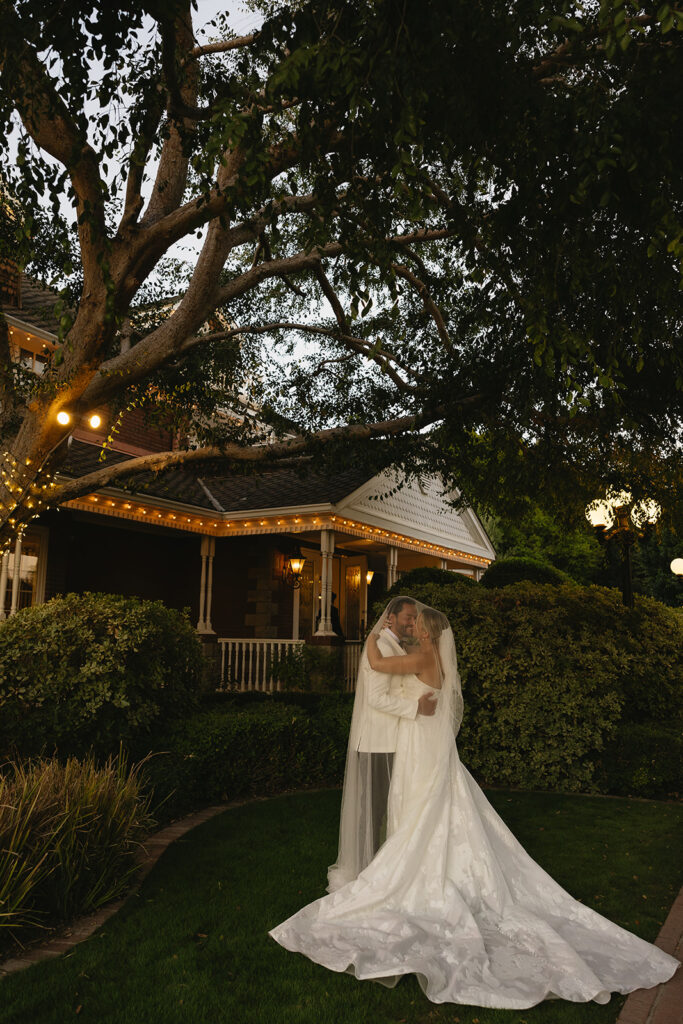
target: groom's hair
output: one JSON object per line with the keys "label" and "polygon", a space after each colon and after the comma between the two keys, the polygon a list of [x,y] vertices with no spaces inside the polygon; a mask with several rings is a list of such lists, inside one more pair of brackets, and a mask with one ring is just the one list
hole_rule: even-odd
{"label": "groom's hair", "polygon": [[416,605],[416,603],[413,599],[405,597],[399,597],[393,599],[388,605],[386,614],[389,616],[394,615],[398,615],[401,611],[404,605],[409,604]]}

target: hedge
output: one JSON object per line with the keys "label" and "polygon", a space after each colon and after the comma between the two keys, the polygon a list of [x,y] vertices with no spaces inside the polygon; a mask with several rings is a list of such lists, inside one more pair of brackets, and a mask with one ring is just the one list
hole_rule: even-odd
{"label": "hedge", "polygon": [[412,596],[447,613],[454,629],[465,698],[465,715],[458,743],[463,762],[484,782],[528,788],[662,795],[681,791],[681,724],[683,715],[683,616],[652,599],[639,598],[634,611],[624,607],[618,591],[605,588],[523,582],[492,590],[433,585],[411,588]]}
{"label": "hedge", "polygon": [[102,756],[118,750],[120,740],[127,744],[143,733],[149,735],[156,723],[185,714],[197,706],[203,661],[199,641],[186,615],[164,606],[162,602],[104,594],[87,593],[82,595],[71,594],[22,611],[0,625],[0,754],[14,752],[26,757],[57,749],[60,755],[81,754],[90,748]]}
{"label": "hedge", "polygon": [[574,582],[570,575],[547,562],[529,557],[515,556],[498,559],[492,563],[484,573],[480,582],[485,588],[498,588],[503,587],[526,580],[538,583],[559,584],[569,584]]}
{"label": "hedge", "polygon": [[237,700],[229,702],[223,707],[200,711],[175,723],[155,738],[155,752],[144,767],[144,778],[154,793],[153,814],[163,821],[205,805],[251,795],[273,795],[290,789],[340,784],[343,777],[353,695],[323,696],[314,708],[308,709],[271,699],[243,705]]}
{"label": "hedge", "polygon": [[463,584],[467,586],[475,586],[475,582],[472,578],[460,573],[434,567],[419,567],[402,574],[400,578],[386,593],[384,597],[384,605],[392,597],[402,595],[407,590],[411,590],[416,587],[421,587],[429,584],[446,585],[446,586]]}

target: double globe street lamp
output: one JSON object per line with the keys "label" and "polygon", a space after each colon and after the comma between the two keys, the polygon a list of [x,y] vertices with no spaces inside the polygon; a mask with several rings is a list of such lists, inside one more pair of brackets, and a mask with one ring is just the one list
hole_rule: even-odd
{"label": "double globe street lamp", "polygon": [[623,604],[630,608],[634,607],[632,579],[631,549],[636,538],[643,536],[646,528],[656,523],[661,513],[661,508],[657,502],[648,498],[633,502],[631,493],[625,490],[619,491],[610,490],[604,499],[596,499],[586,507],[586,517],[593,527],[599,541],[603,543],[614,537],[618,537],[622,547],[622,567],[623,579],[622,586]]}

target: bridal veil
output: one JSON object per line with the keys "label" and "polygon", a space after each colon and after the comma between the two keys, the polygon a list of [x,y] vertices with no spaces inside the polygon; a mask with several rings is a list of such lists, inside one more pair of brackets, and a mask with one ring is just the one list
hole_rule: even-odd
{"label": "bridal veil", "polygon": [[[415,610],[414,621],[427,629],[435,650],[440,679],[440,689],[435,717],[439,721],[434,733],[434,742],[442,753],[446,767],[450,750],[463,718],[463,699],[453,632],[445,615],[415,599],[404,595],[394,598],[385,606],[369,631],[361,656],[355,694],[343,785],[337,862],[328,869],[328,892],[332,892],[356,878],[377,853],[377,806],[385,811],[392,766],[393,749],[388,733],[399,724],[396,716],[402,712],[401,677],[372,671],[367,648],[370,635],[388,640],[387,654],[401,654],[397,638],[388,633],[386,628],[393,609],[413,605]],[[402,636],[404,653],[408,654],[419,649],[414,625],[412,631]]]}

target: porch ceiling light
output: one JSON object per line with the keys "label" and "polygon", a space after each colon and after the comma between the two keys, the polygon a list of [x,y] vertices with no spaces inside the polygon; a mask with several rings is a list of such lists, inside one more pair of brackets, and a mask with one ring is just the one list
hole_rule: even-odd
{"label": "porch ceiling light", "polygon": [[284,583],[294,589],[300,588],[301,584],[301,579],[306,559],[302,554],[298,545],[293,555],[286,559],[283,571],[282,578]]}
{"label": "porch ceiling light", "polygon": [[93,414],[89,419],[89,424],[91,428],[96,429],[101,425],[101,417],[97,414]]}
{"label": "porch ceiling light", "polygon": [[61,410],[57,415],[57,420],[59,424],[65,426],[70,423],[71,417],[69,413],[65,410]]}

